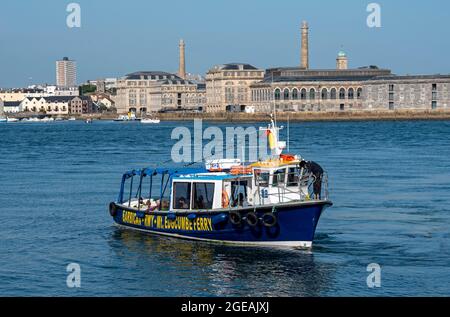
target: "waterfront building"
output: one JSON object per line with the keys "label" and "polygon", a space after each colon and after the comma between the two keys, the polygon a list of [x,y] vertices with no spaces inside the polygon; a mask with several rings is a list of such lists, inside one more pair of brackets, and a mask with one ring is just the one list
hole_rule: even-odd
{"label": "waterfront building", "polygon": [[126,76],[118,80],[117,88],[117,92],[115,100],[117,107],[118,113],[126,113],[131,112],[137,114],[144,114],[148,112],[158,111],[161,108],[157,106],[162,103],[158,100],[162,98],[156,92],[159,90],[154,87],[159,86],[161,81],[172,80],[182,80],[178,76],[166,72],[156,71],[141,71],[126,75]]}
{"label": "waterfront building", "polygon": [[95,112],[94,110],[93,103],[90,97],[84,96],[78,96],[69,100],[68,105],[69,113],[72,114],[87,114]]}
{"label": "waterfront building", "polygon": [[265,72],[263,69],[259,69],[249,64],[235,63],[218,65],[209,70],[206,76],[206,112],[223,112],[237,107],[243,109],[250,105],[251,101],[251,91],[250,86],[255,83],[261,81],[264,77]]}
{"label": "waterfront building", "polygon": [[56,61],[56,85],[63,87],[71,87],[76,86],[77,79],[77,75],[76,62],[72,60],[65,56],[62,60]]}
{"label": "waterfront building", "polygon": [[450,109],[450,75],[427,75],[401,76],[395,75],[388,69],[382,69],[375,66],[362,67],[353,69],[349,68],[349,63],[347,55],[344,51],[340,51],[336,59],[336,69],[311,69],[309,63],[309,27],[305,21],[301,28],[302,39],[301,62],[300,67],[280,67],[267,70],[264,79],[250,85],[251,97],[250,106],[243,107],[240,111],[271,112],[274,108],[280,111],[292,112],[299,111],[359,111],[382,110],[411,109],[423,110]]}
{"label": "waterfront building", "polygon": [[0,108],[2,108],[2,110],[0,110],[0,116],[2,115],[2,111],[4,113],[17,113],[21,112],[21,103],[17,101],[12,101],[4,102],[0,101]]}
{"label": "waterfront building", "polygon": [[52,115],[66,115],[70,113],[78,114],[82,114],[91,113],[95,112],[92,101],[89,97],[85,96],[50,96],[48,97],[27,97],[22,101],[20,103],[20,111],[26,112],[47,114]]}

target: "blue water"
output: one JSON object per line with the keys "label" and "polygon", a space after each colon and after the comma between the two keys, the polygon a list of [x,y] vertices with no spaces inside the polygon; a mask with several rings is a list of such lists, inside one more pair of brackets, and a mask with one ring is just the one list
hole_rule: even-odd
{"label": "blue water", "polygon": [[[319,224],[315,246],[312,252],[249,249],[175,240],[121,230],[114,226],[107,210],[108,203],[116,198],[122,171],[153,165],[170,158],[171,130],[181,123],[163,123],[158,126],[129,123],[97,122],[90,125],[79,122],[0,124],[0,295],[116,296],[339,296],[450,295],[450,122],[375,122],[291,124],[291,151],[320,162],[329,172],[331,196],[335,206],[327,210]],[[71,289],[66,286],[66,266],[73,261],[81,265],[81,288]],[[382,267],[380,288],[371,289],[366,285],[367,267],[371,263],[377,263]]]}

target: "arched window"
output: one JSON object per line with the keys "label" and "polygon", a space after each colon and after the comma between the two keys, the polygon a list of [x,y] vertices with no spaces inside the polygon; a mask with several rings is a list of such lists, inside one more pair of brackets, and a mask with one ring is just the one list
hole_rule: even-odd
{"label": "arched window", "polygon": [[354,98],[354,89],[352,88],[351,87],[348,91],[348,99],[353,100]]}
{"label": "arched window", "polygon": [[345,98],[346,92],[344,88],[341,88],[339,92],[339,99],[344,100]]}
{"label": "arched window", "polygon": [[361,99],[362,97],[362,88],[358,88],[357,91],[357,99]]}
{"label": "arched window", "polygon": [[314,100],[315,98],[315,90],[316,89],[312,88],[310,90],[309,97],[310,95],[310,100]]}
{"label": "arched window", "polygon": [[305,88],[304,87],[301,91],[301,100],[306,100],[307,96],[306,98],[307,93]]}
{"label": "arched window", "polygon": [[330,93],[330,99],[334,100],[337,99],[337,90],[334,88],[333,87]]}
{"label": "arched window", "polygon": [[280,89],[277,88],[274,93],[274,96],[275,100],[280,100],[281,98],[281,93]]}
{"label": "arched window", "polygon": [[298,100],[298,89],[296,88],[294,88],[292,92],[292,99],[294,100]]}
{"label": "arched window", "polygon": [[326,100],[328,99],[328,91],[325,87],[324,89],[322,89],[321,95],[321,99]]}
{"label": "arched window", "polygon": [[283,97],[284,95],[284,100],[289,100],[290,98],[290,92],[288,88],[285,88],[284,90]]}

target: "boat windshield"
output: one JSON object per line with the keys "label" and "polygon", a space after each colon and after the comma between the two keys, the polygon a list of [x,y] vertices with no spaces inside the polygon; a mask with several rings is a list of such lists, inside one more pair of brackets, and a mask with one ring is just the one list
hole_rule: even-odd
{"label": "boat windshield", "polygon": [[208,210],[213,208],[213,204],[215,188],[215,184],[213,183],[194,183],[193,186],[193,208],[191,209],[197,210],[208,209]]}
{"label": "boat windshield", "polygon": [[175,209],[182,210],[188,210],[190,209],[191,199],[191,187],[192,187],[191,183],[185,182],[174,182],[173,185],[173,205]]}

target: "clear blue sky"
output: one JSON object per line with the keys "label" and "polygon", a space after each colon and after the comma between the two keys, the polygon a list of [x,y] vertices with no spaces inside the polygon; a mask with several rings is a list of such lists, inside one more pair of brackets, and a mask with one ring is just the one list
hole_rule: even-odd
{"label": "clear blue sky", "polygon": [[[434,73],[450,73],[450,1],[444,0],[413,1],[401,0],[372,1],[354,0],[270,0],[170,0],[166,1],[140,0],[39,0],[2,0],[0,15],[0,87],[17,87],[35,83],[55,83],[55,60],[68,56],[78,62],[78,81],[107,77],[115,77],[139,70],[155,70],[176,71],[178,66],[178,40],[183,37],[187,44],[187,68],[189,72],[203,74],[213,65],[230,62],[247,62],[259,67],[286,66],[298,66],[300,43],[299,33],[300,21],[307,20],[310,24],[310,38],[311,68],[334,68],[337,52],[343,47],[349,56],[351,68],[371,64],[390,68],[397,74]],[[382,28],[371,29],[366,26],[366,5],[371,2],[378,2],[382,8]],[[66,25],[66,5],[74,1],[81,5],[82,25],[81,29],[69,29]]]}

